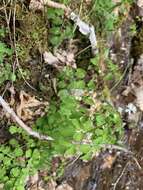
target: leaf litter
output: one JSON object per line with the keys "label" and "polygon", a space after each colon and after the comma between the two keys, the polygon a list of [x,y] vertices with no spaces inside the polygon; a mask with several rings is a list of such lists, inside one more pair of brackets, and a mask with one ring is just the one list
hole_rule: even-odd
{"label": "leaf litter", "polygon": [[[20,91],[19,100],[20,98],[20,103],[17,105],[16,110],[18,116],[24,121],[30,120],[34,117],[41,116],[45,114],[44,110],[43,108],[47,107],[49,105],[48,102],[43,102],[36,99],[35,96],[31,96],[25,92],[24,91]],[[32,109],[35,108],[34,110]]]}
{"label": "leaf litter", "polygon": [[[91,161],[85,164],[86,163],[79,162],[79,158],[72,166],[67,173],[70,176],[64,176],[68,183],[69,184],[63,184],[58,186],[57,182],[52,180],[48,184],[47,190],[81,190],[85,190],[108,189],[113,189],[113,182],[116,183],[118,175],[120,177],[122,173],[124,166],[130,161],[130,168],[126,167],[126,169],[122,177],[117,185],[117,189],[126,189],[130,188],[131,190],[136,188],[135,179],[139,177],[135,170],[137,169],[136,164],[131,161],[131,156],[121,151],[117,151],[116,149],[112,151],[110,150],[104,150]],[[24,91],[20,91],[19,99],[19,103],[16,107],[16,111],[18,115],[21,119],[25,121],[33,119],[35,116],[44,115],[43,107],[44,108],[48,106],[48,102],[44,102],[40,101],[34,96],[32,96]],[[143,111],[143,91],[140,80],[136,79],[141,76],[136,68],[131,76],[131,80],[127,87],[128,88],[125,94],[122,93],[122,95],[128,97],[128,93],[134,93],[136,98],[133,102],[125,105],[125,112],[129,113],[129,115],[134,114],[138,111],[137,108]],[[62,49],[58,49],[53,53],[46,51],[43,53],[44,61],[49,64],[59,69],[63,68],[65,65],[70,66],[73,68],[77,67],[74,53]],[[73,20],[78,27],[80,32],[88,37],[92,47],[93,53],[96,54],[97,50],[97,44],[95,32],[93,27],[82,21],[78,15],[71,13],[71,20]],[[135,133],[130,137],[128,141],[133,152],[136,152],[136,146],[142,148],[142,142],[140,134],[143,132]],[[42,187],[38,174],[37,174],[30,179],[32,185],[29,189],[33,190],[38,189],[44,189],[46,188]],[[31,9],[43,9],[43,4],[42,6],[43,1],[36,1],[32,0],[30,6]],[[90,111],[92,115],[95,111],[99,109],[102,102],[97,101],[95,94],[94,99],[95,105],[92,106]],[[72,92],[74,96],[81,97],[84,92],[74,88]],[[143,167],[141,156],[142,158],[142,152],[136,154],[138,160]],[[14,92],[11,88],[11,105],[14,105],[13,99],[14,97]],[[139,85],[138,87],[132,88],[132,83],[135,83],[135,80]],[[130,174],[129,178],[133,180],[133,185],[128,183],[130,182],[127,178],[128,174]],[[141,183],[138,179],[138,187],[140,188]],[[142,1],[138,1],[139,6]],[[133,172],[129,171],[132,167]],[[38,182],[40,187],[37,187]],[[80,169],[80,163],[82,164]],[[49,1],[44,1],[45,3]],[[38,3],[34,5],[35,2]],[[140,140],[138,144],[138,139]],[[62,7],[65,9],[65,6]],[[126,184],[124,183],[126,180]],[[67,185],[70,184],[71,186]]]}

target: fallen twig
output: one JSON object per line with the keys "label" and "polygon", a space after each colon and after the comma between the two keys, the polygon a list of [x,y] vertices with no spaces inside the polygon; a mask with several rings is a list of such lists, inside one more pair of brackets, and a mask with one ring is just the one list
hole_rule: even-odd
{"label": "fallen twig", "polygon": [[133,153],[127,149],[123,147],[116,145],[114,145],[110,144],[112,145],[108,144],[110,145],[107,144],[105,145],[103,145],[102,148],[113,150],[113,149],[121,151],[132,155]]}
{"label": "fallen twig", "polygon": [[118,177],[116,181],[113,185],[113,190],[115,190],[117,186],[117,185],[122,177],[129,163],[130,162],[127,162],[119,177]]}
{"label": "fallen twig", "polygon": [[1,95],[0,97],[0,105],[2,105],[3,109],[7,112],[16,123],[28,133],[28,134],[41,140],[53,140],[53,138],[51,137],[40,134],[38,132],[34,131],[23,122],[16,114],[12,108],[10,108],[10,107],[2,97]]}
{"label": "fallen twig", "polygon": [[138,167],[140,171],[141,169],[142,171],[142,168],[138,161],[134,156],[133,159]]}
{"label": "fallen twig", "polygon": [[44,6],[48,6],[54,8],[62,9],[67,12],[67,11],[71,10],[63,4],[59,3],[49,0],[41,0],[37,1],[35,0],[31,0],[29,8],[31,9],[35,9],[42,10],[44,9]]}

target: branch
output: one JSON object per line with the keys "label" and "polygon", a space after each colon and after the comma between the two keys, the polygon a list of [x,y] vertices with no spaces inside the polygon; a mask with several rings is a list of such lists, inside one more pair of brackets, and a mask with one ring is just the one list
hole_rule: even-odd
{"label": "branch", "polygon": [[30,135],[37,138],[41,140],[53,140],[53,138],[51,137],[40,134],[38,132],[34,131],[23,122],[16,114],[13,109],[10,108],[10,107],[2,97],[1,95],[0,97],[0,105],[2,105],[3,109],[10,115],[13,120],[14,121],[23,129]]}
{"label": "branch", "polygon": [[106,145],[102,145],[101,147],[107,149],[113,150],[113,149],[121,151],[132,155],[134,153],[125,148],[120,146],[111,144],[112,145],[108,144],[104,144]]}
{"label": "branch", "polygon": [[31,0],[29,8],[32,9],[38,10],[36,9],[41,10],[45,9],[44,8],[44,6],[48,6],[52,8],[55,8],[62,9],[67,12],[71,10],[63,4],[59,3],[49,0],[41,0],[39,1],[35,0]]}

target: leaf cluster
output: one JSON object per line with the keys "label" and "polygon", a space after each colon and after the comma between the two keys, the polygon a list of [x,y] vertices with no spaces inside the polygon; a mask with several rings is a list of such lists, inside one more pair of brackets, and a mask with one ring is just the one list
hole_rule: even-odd
{"label": "leaf cluster", "polygon": [[[0,42],[0,85],[4,83],[4,82],[8,80],[15,81],[15,75],[12,71],[11,63],[13,51],[11,48],[7,47],[6,43],[5,43],[1,41]],[[0,29],[0,36],[2,40],[5,36],[5,32],[4,29]]]}
{"label": "leaf cluster", "polygon": [[[49,152],[45,150],[43,155],[43,153],[42,149],[39,149],[39,142],[35,140],[30,138],[22,129],[16,126],[10,126],[9,131],[13,136],[13,138],[11,138],[7,144],[5,144],[1,145],[0,150],[0,163],[1,167],[0,180],[0,184],[4,184],[4,189],[9,190],[14,190],[12,189],[19,190],[23,190],[25,189],[26,181],[27,177],[35,174],[35,172],[43,166],[43,158],[44,160],[47,156],[49,161],[50,160],[49,156]],[[17,136],[18,138],[15,137]]]}
{"label": "leaf cluster", "polygon": [[63,40],[67,39],[71,39],[73,35],[73,27],[64,17],[64,11],[62,10],[60,10],[49,8],[47,10],[47,15],[50,26],[49,33],[49,41],[52,46],[57,47],[61,44]]}
{"label": "leaf cluster", "polygon": [[[91,156],[105,144],[114,144],[118,142],[118,140],[122,133],[122,123],[119,115],[114,108],[110,105],[106,103],[102,104],[101,108],[93,113],[92,118],[90,115],[90,107],[95,103],[89,93],[92,90],[88,86],[84,80],[86,73],[86,71],[82,69],[78,69],[76,72],[71,69],[66,69],[61,75],[59,82],[59,91],[58,95],[59,99],[59,103],[53,101],[49,110],[48,115],[38,119],[37,126],[42,132],[46,133],[55,139],[51,144],[51,151],[53,155],[62,155],[66,156],[75,155],[82,155],[82,158],[85,159],[91,158]],[[74,91],[76,93],[70,93]]]}

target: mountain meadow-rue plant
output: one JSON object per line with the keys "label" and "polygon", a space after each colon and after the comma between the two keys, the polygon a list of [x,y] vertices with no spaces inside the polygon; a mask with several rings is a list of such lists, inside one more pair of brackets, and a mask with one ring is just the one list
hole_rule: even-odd
{"label": "mountain meadow-rue plant", "polygon": [[119,1],[109,0],[92,0],[92,7],[88,14],[93,23],[95,23],[95,26],[97,33],[101,33],[103,38],[103,36],[106,36],[111,34],[108,32],[115,31],[116,27],[117,29],[124,19],[129,7],[134,3],[134,0],[123,0]]}
{"label": "mountain meadow-rue plant", "polygon": [[[7,47],[6,43],[5,43],[0,40],[0,85],[4,83],[4,82],[8,80],[15,81],[16,79],[16,77],[12,70],[12,65],[11,67],[12,60],[13,50],[11,48]],[[5,36],[5,31],[2,29],[0,29],[0,39],[3,39]]]}
{"label": "mountain meadow-rue plant", "polygon": [[49,156],[50,151],[48,151],[48,146],[44,149],[44,153],[43,151],[44,145],[38,141],[30,138],[22,129],[16,126],[10,126],[9,131],[13,136],[13,138],[11,138],[7,144],[2,144],[0,147],[0,162],[1,166],[0,179],[0,184],[3,184],[4,186],[3,188],[7,190],[24,190],[28,177],[29,176],[33,175],[40,169],[44,166],[44,168],[48,168],[49,166],[50,158],[50,154]]}
{"label": "mountain meadow-rue plant", "polygon": [[53,101],[48,112],[47,116],[38,119],[36,124],[38,129],[52,137],[53,137],[54,141],[50,142],[51,146],[51,151],[53,155],[62,155],[66,156],[77,155],[81,155],[83,159],[88,159],[98,150],[104,145],[109,144],[116,144],[120,138],[122,134],[122,122],[120,116],[117,112],[114,107],[107,103],[106,102],[101,104],[99,109],[92,113],[92,116],[90,113],[90,107],[96,104],[90,94],[92,94],[93,88],[92,90],[88,88],[88,84],[84,80],[86,73],[83,69],[78,69],[75,71],[72,69],[65,69],[63,73],[61,74],[58,85],[59,89],[58,95],[59,99],[57,106],[57,101]]}
{"label": "mountain meadow-rue plant", "polygon": [[62,42],[64,39],[68,40],[66,39],[71,39],[73,36],[73,28],[72,24],[68,22],[69,21],[63,19],[64,17],[64,12],[65,11],[56,9],[48,8],[47,11],[47,15],[49,22],[50,24],[51,22],[51,26],[49,30],[49,40],[50,44],[54,47],[58,47]]}
{"label": "mountain meadow-rue plant", "polygon": [[[107,48],[103,48],[101,53],[94,57],[90,59],[90,62],[93,67],[94,65],[94,70],[96,70],[96,72],[100,75],[102,75],[103,80],[108,83],[109,81],[109,83],[114,81],[115,85],[117,83],[122,76],[121,73],[119,65],[113,63],[111,59],[109,57],[109,49]],[[100,60],[101,59],[103,60]],[[102,69],[103,68],[105,69]]]}
{"label": "mountain meadow-rue plant", "polygon": [[[81,68],[74,69],[66,67],[62,71],[57,78],[57,95],[51,100],[48,112],[45,116],[38,118],[34,127],[35,128],[42,133],[46,134],[54,139],[52,142],[40,141],[29,136],[20,128],[14,125],[10,126],[9,131],[13,137],[9,141],[0,146],[0,163],[1,167],[0,178],[0,184],[4,184],[4,189],[9,190],[24,190],[28,177],[34,175],[38,170],[43,169],[50,170],[52,157],[57,156],[61,156],[66,158],[70,156],[78,156],[80,155],[83,160],[88,160],[106,144],[117,144],[119,143],[123,133],[122,121],[120,115],[112,105],[108,102],[101,100],[93,95],[98,91],[96,82],[97,80],[96,75],[100,75],[100,64],[99,66],[100,55],[98,55],[91,59],[87,71]],[[48,41],[53,47],[57,47],[66,39],[72,39],[74,31],[72,24],[63,19],[64,17],[64,11],[57,9],[47,8],[46,15],[50,26],[48,32]],[[91,11],[91,16],[98,21],[96,24],[97,33],[103,32],[113,31],[117,20],[113,11],[115,7],[112,0],[107,0],[106,2],[103,0],[96,0]],[[9,80],[15,81],[16,77],[12,71],[11,62],[5,61],[5,58],[10,61],[12,56],[13,51],[2,41],[0,41],[0,85]],[[103,80],[118,80],[120,75],[118,67],[109,60],[106,55],[103,55],[106,65],[107,72],[108,74],[103,77]],[[18,54],[22,59],[26,54],[25,49],[28,49],[26,45],[23,49],[22,44],[17,44],[17,50]],[[21,72],[26,79],[29,79],[30,73],[25,68],[21,68]],[[94,71],[94,75],[89,77],[89,80],[85,79],[90,71]],[[34,42],[37,38],[37,29],[32,35]],[[0,29],[0,38],[4,37],[4,31]],[[58,176],[63,172],[63,166],[60,166]],[[60,2],[67,4],[71,1],[68,0],[61,0]],[[39,33],[43,35],[43,31]]]}
{"label": "mountain meadow-rue plant", "polygon": [[[74,69],[65,67],[59,75],[57,79],[57,87],[58,95],[51,100],[51,102],[48,114],[38,119],[34,127],[39,131],[49,136],[53,137],[54,141],[50,142],[33,139],[29,136],[20,128],[14,125],[10,125],[9,131],[13,137],[5,144],[2,144],[0,148],[0,159],[1,165],[0,184],[4,184],[4,189],[9,190],[24,190],[28,177],[35,174],[39,170],[43,168],[49,170],[51,166],[51,161],[53,156],[59,156],[66,157],[80,155],[83,160],[88,160],[103,146],[107,144],[117,144],[122,135],[122,122],[120,116],[113,106],[112,106],[107,102],[101,102],[97,108],[98,101],[94,95],[96,88],[96,84],[92,76],[90,80],[86,80],[87,72],[89,72],[81,68]],[[95,65],[93,60],[89,68],[92,70]],[[63,170],[61,166],[59,169],[59,176]],[[95,110],[90,109],[95,106]]]}
{"label": "mountain meadow-rue plant", "polygon": [[[0,159],[1,165],[0,184],[4,184],[4,189],[9,190],[24,190],[28,177],[35,174],[38,170],[43,169],[49,170],[51,166],[51,161],[53,156],[61,156],[66,158],[70,156],[77,156],[81,155],[82,160],[88,160],[102,147],[107,144],[117,144],[122,135],[122,122],[120,116],[113,106],[105,102],[100,104],[98,109],[92,112],[90,108],[98,103],[94,98],[93,93],[96,88],[93,81],[85,82],[87,72],[83,69],[79,68],[75,70],[70,68],[65,68],[60,74],[58,82],[58,98],[52,100],[48,113],[48,114],[37,120],[35,127],[40,131],[54,138],[54,141],[50,142],[33,139],[29,136],[20,128],[14,125],[10,125],[9,131],[13,137],[5,144],[2,144],[0,148]],[[63,174],[63,163],[58,169],[58,177]]]}

